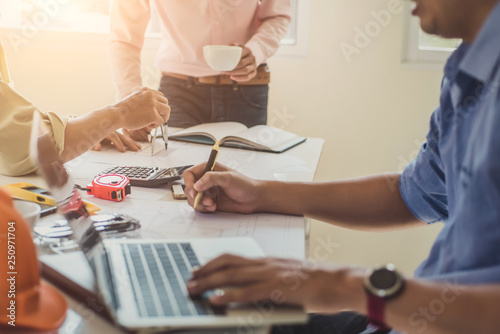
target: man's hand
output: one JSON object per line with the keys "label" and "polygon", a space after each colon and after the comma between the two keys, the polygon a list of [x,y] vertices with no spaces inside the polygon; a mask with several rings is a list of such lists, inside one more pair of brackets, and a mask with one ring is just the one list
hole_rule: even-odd
{"label": "man's hand", "polygon": [[171,109],[166,98],[165,98],[161,92],[147,88],[142,88],[114,106],[118,109],[117,117],[118,116],[123,129],[136,130],[145,128],[151,130],[165,123],[169,118]]}
{"label": "man's hand", "polygon": [[213,172],[208,172],[201,178],[206,164],[200,164],[189,169],[184,172],[183,176],[186,187],[185,192],[187,196],[189,205],[193,206],[196,195],[199,190],[204,192],[203,197],[195,210],[202,212],[213,212],[217,210],[229,212],[250,213],[254,212],[257,208],[260,197],[259,192],[262,181],[253,180],[243,175],[220,164],[216,164]]}
{"label": "man's hand", "polygon": [[109,135],[100,143],[94,146],[91,150],[100,151],[102,148],[102,143],[110,143],[114,145],[120,152],[126,152],[127,150],[134,151],[139,151],[142,146],[133,140],[128,136],[121,133],[117,131],[115,131]]}
{"label": "man's hand", "polygon": [[237,82],[245,82],[250,80],[256,76],[257,72],[257,68],[256,59],[252,52],[248,47],[240,45],[236,43],[231,43],[231,45],[236,46],[240,46],[242,49],[242,53],[240,61],[233,71],[225,72],[226,75],[230,75],[231,79]]}
{"label": "man's hand", "polygon": [[270,300],[277,304],[289,304],[302,305],[307,309],[319,312],[338,312],[341,308],[348,307],[348,299],[358,293],[364,299],[364,293],[362,283],[362,269],[333,268],[328,269],[312,262],[304,262],[295,260],[270,258],[252,259],[226,254],[211,261],[202,267],[193,271],[192,277],[187,284],[187,289],[191,295],[196,296],[210,290],[227,288],[223,294],[217,294],[210,298],[210,302],[215,305],[226,305],[233,302],[244,303],[266,300]]}
{"label": "man's hand", "polygon": [[145,128],[134,130],[130,130],[124,129],[124,133],[131,139],[135,141],[148,141],[149,139],[148,135],[149,135],[152,129],[153,128],[147,127]]}
{"label": "man's hand", "polygon": [[[167,121],[171,110],[167,100],[161,92],[147,88],[141,88],[130,96],[110,107],[114,113],[114,117],[111,121],[119,127],[123,128],[123,135],[116,131],[107,135],[103,142],[112,142],[120,152],[125,152],[127,148],[132,151],[138,151],[142,147],[135,141],[147,141],[149,132]],[[92,148],[94,150],[101,150],[101,142]]]}

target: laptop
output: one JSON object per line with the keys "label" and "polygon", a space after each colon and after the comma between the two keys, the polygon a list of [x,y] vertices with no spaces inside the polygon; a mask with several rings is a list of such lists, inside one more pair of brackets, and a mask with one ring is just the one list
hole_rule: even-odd
{"label": "laptop", "polygon": [[247,333],[256,328],[278,323],[304,323],[307,319],[307,315],[301,308],[281,306],[268,302],[255,303],[251,305],[231,305],[223,309],[212,307],[206,298],[192,299],[187,292],[186,283],[191,276],[191,270],[224,253],[231,253],[249,257],[261,257],[266,256],[252,238],[189,239],[185,240],[106,239],[100,235],[89,218],[89,214],[75,185],[59,157],[52,136],[42,129],[36,113],[32,136],[32,155],[37,159],[41,172],[58,204],[59,211],[66,217],[76,239],[96,278],[98,293],[115,322],[125,329],[137,331],[154,331],[211,328],[237,328]]}

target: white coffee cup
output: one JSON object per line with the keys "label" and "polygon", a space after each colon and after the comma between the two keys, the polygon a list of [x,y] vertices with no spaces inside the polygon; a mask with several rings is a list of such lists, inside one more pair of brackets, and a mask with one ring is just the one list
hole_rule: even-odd
{"label": "white coffee cup", "polygon": [[26,221],[30,226],[31,230],[33,230],[34,225],[37,223],[40,217],[41,208],[38,204],[31,202],[20,200],[15,200],[14,205],[16,209]]}
{"label": "white coffee cup", "polygon": [[236,67],[240,60],[242,52],[242,48],[238,46],[216,45],[206,45],[203,49],[205,59],[207,63],[213,70],[218,71],[231,71]]}

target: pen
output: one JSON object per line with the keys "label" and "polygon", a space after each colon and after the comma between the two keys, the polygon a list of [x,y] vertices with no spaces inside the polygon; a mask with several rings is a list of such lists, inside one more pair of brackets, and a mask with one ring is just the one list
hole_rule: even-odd
{"label": "pen", "polygon": [[[216,161],[219,151],[219,141],[216,141],[216,142],[213,147],[208,161],[203,172],[203,173],[200,178],[208,172],[213,170],[215,166]],[[203,191],[199,191],[197,194],[195,199],[193,208],[196,209],[196,208],[200,201],[203,195]]]}

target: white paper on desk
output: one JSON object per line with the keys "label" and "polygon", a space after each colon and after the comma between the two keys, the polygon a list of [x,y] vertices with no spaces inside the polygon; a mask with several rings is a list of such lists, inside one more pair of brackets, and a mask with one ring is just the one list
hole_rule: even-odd
{"label": "white paper on desk", "polygon": [[186,202],[168,201],[154,201],[135,199],[131,201],[115,202],[94,200],[95,204],[101,207],[102,212],[118,212],[127,214],[139,220],[142,226],[140,230],[141,238],[162,239],[196,238],[203,237],[229,237],[246,236],[253,237],[268,256],[287,257],[302,259],[305,254],[304,237],[304,228],[305,222],[303,217],[269,214],[256,214],[248,215],[217,212],[209,214],[196,213]]}
{"label": "white paper on desk", "polygon": [[221,148],[219,152],[218,161],[223,164],[240,172],[252,178],[273,180],[274,178],[273,173],[282,171],[297,172],[312,171],[304,160],[292,154],[288,151],[280,154],[269,153],[227,148]]}
{"label": "white paper on desk", "polygon": [[[153,156],[151,154],[151,143],[141,142],[142,149],[137,152],[130,151],[122,152],[111,146],[104,146],[101,151],[88,151],[79,158],[80,159],[86,162],[99,163],[126,166],[149,166],[156,167],[155,162],[159,161],[163,156],[163,160],[167,155],[167,151],[163,149]],[[155,146],[158,151],[160,147],[164,147],[163,140],[156,139]]]}

